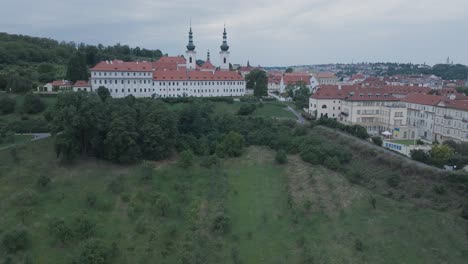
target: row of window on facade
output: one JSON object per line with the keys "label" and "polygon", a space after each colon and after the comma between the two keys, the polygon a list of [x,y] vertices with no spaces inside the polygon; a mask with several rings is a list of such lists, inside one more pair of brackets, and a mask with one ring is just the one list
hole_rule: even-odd
{"label": "row of window on facade", "polygon": [[[209,82],[197,81],[195,82],[182,82],[183,87],[184,86],[189,86],[197,85],[201,86],[206,85],[215,85],[215,83],[216,82]],[[95,84],[118,84],[118,80],[93,80],[94,85]],[[244,83],[242,82],[230,82],[232,81],[226,82],[221,82],[217,81],[216,85],[241,85]],[[140,84],[151,84],[151,81],[154,87],[155,83],[150,80],[138,80],[139,85]],[[180,82],[167,82],[167,86],[178,86]],[[166,82],[159,82],[159,86],[166,86]],[[125,84],[125,80],[120,80],[121,84]],[[131,80],[127,80],[127,84],[131,84]],[[137,84],[137,80],[133,80],[133,84]]]}
{"label": "row of window on facade", "polygon": [[[195,88],[194,93],[214,93],[215,91],[214,89],[204,89],[206,90],[200,89],[196,89]],[[221,91],[226,92],[235,92],[237,93],[244,92],[244,89],[224,89]],[[155,89],[151,89],[141,88],[139,90],[140,93],[145,92],[155,92]],[[119,93],[119,89],[109,89],[110,93]],[[169,93],[171,91],[176,91],[175,87],[174,89],[168,89]],[[182,91],[188,91],[188,88],[183,88]],[[125,93],[125,89],[121,89],[121,93]],[[133,92],[136,93],[137,91],[136,87],[135,89],[134,87]],[[131,91],[131,89],[127,89],[127,92],[130,93]],[[159,90],[164,92],[167,90],[165,89],[164,89]],[[219,94],[219,89],[216,89],[217,94],[218,92]],[[182,89],[178,88],[177,91],[179,91]]]}
{"label": "row of window on facade", "polygon": [[[150,76],[153,74],[150,72],[138,72],[138,75],[137,72],[113,72],[114,74],[113,76]],[[112,76],[112,72],[96,72],[92,72],[92,76]],[[118,74],[119,73],[121,74]]]}

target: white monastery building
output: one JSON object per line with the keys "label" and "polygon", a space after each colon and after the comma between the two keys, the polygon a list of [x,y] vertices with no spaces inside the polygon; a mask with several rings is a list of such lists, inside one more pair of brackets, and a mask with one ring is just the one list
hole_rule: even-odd
{"label": "white monastery building", "polygon": [[210,54],[208,51],[206,62],[200,66],[196,64],[197,54],[193,40],[193,35],[192,28],[189,29],[189,40],[186,52],[186,56],[164,57],[155,62],[138,61],[134,62],[126,62],[118,60],[100,62],[94,67],[90,69],[91,73],[90,85],[93,92],[101,86],[107,87],[113,97],[124,97],[131,95],[138,97],[153,97],[157,98],[180,97],[206,97],[229,96],[241,96],[245,95],[246,89],[246,83],[244,79],[238,72],[230,70],[229,51],[229,47],[227,43],[227,34],[225,28],[223,34],[223,39],[219,54],[220,58],[220,66],[216,67],[211,63]]}

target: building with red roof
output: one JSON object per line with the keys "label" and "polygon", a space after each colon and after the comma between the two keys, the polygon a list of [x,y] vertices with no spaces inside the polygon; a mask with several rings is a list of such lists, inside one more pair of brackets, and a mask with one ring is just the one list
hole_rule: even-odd
{"label": "building with red roof", "polygon": [[91,89],[94,90],[101,86],[107,87],[113,97],[124,97],[130,95],[137,97],[182,97],[191,96],[200,97],[223,96],[241,96],[245,95],[246,89],[246,84],[244,79],[239,72],[229,70],[229,47],[227,43],[227,34],[224,28],[222,44],[220,47],[220,66],[218,67],[212,64],[208,53],[207,60],[200,67],[196,63],[196,48],[194,44],[192,28],[189,29],[189,40],[185,57],[179,56],[165,56],[154,62],[139,61],[127,62],[116,60],[99,62],[95,67],[90,69],[91,73]]}
{"label": "building with red roof", "polygon": [[73,87],[71,82],[67,80],[54,80],[54,81],[38,87],[38,91],[41,92],[52,92],[67,91],[72,90],[72,86]]}
{"label": "building with red roof", "polygon": [[82,80],[77,80],[73,85],[73,91],[91,91],[91,86],[88,81]]}
{"label": "building with red roof", "polygon": [[313,74],[313,75],[318,82],[319,85],[327,85],[332,84],[330,85],[337,84],[339,80],[337,76],[334,73],[330,72],[320,72]]}
{"label": "building with red roof", "polygon": [[378,135],[385,131],[392,133],[393,137],[399,139],[408,139],[414,136],[414,132],[407,125],[407,111],[405,105],[396,97],[382,89],[377,88],[363,87],[359,85],[320,85],[309,101],[309,113],[317,118],[324,117],[333,118],[345,124],[358,124],[366,128],[369,134]]}

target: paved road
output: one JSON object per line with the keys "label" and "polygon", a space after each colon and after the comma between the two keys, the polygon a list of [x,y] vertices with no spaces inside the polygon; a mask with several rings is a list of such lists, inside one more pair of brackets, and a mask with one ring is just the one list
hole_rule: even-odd
{"label": "paved road", "polygon": [[14,135],[29,135],[34,137],[29,141],[21,142],[23,143],[8,145],[10,146],[1,147],[0,150],[7,149],[18,145],[22,145],[27,143],[31,141],[34,141],[44,139],[49,137],[52,135],[49,133],[22,133],[20,134],[18,133]]}
{"label": "paved road", "polygon": [[293,108],[291,106],[287,106],[287,109],[290,111],[296,116],[297,120],[298,123],[303,125],[304,123],[305,125],[306,121],[304,117]]}

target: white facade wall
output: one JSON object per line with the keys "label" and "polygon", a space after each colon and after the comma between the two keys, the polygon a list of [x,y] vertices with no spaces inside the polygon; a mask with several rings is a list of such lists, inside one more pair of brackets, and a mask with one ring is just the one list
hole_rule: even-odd
{"label": "white facade wall", "polygon": [[435,111],[435,107],[433,106],[424,105],[412,103],[405,103],[408,110],[407,121],[408,125],[416,129],[416,135],[418,138],[422,138],[429,141],[433,141],[434,137],[433,133],[434,129]]}
{"label": "white facade wall", "polygon": [[155,95],[162,98],[173,97],[214,97],[237,96],[244,96],[246,92],[245,87],[245,81],[216,81],[212,80],[210,81],[153,81],[155,90]]}
{"label": "white facade wall", "polygon": [[434,135],[435,140],[440,142],[451,139],[460,142],[468,142],[468,110],[455,109],[442,107],[437,106],[435,110]]}
{"label": "white facade wall", "polygon": [[318,118],[326,116],[329,118],[338,118],[342,109],[342,101],[339,99],[320,99],[310,98],[309,101],[309,112],[310,114],[315,116],[315,112],[316,114],[317,119]]}
{"label": "white facade wall", "polygon": [[154,88],[152,84],[153,75],[151,71],[143,72],[121,72],[91,71],[91,87],[92,91],[97,90],[101,85],[107,88],[111,94],[111,96],[116,98],[125,97],[129,95],[132,95],[136,97],[151,97],[155,92]]}

